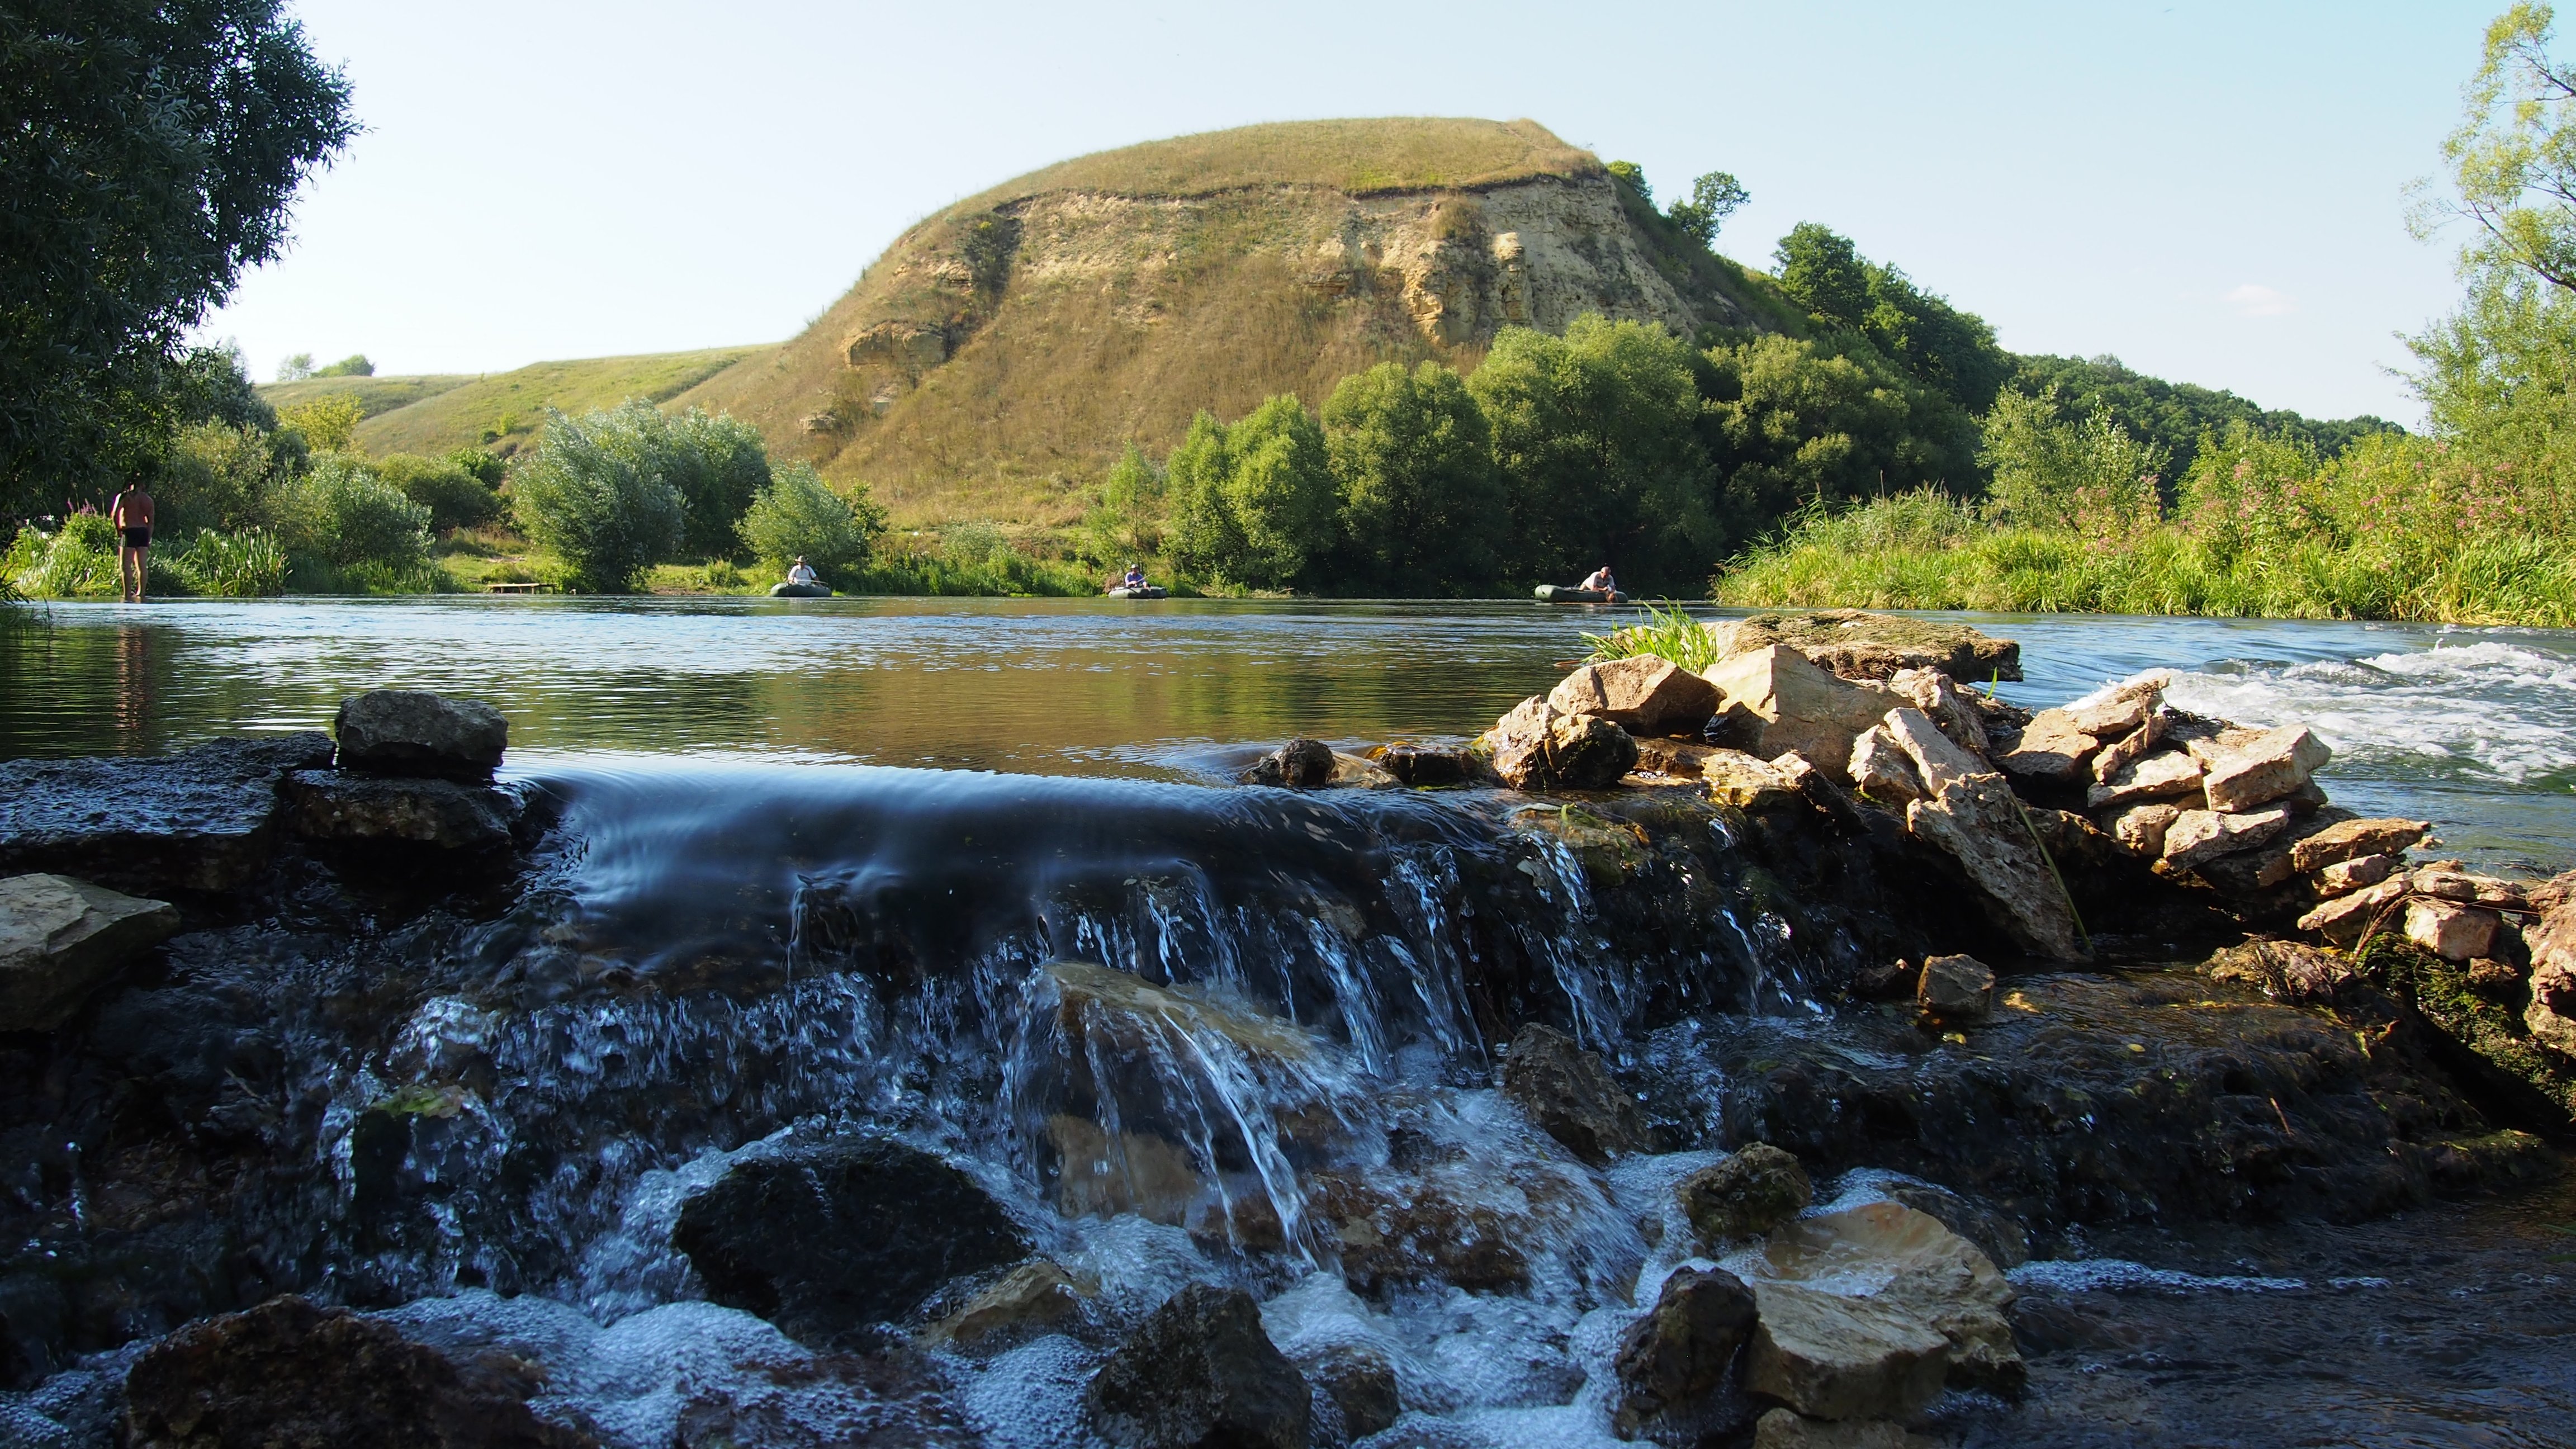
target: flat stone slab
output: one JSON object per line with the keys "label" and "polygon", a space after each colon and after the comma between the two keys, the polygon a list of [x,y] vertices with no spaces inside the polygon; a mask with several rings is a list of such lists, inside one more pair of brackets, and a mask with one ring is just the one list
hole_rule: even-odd
{"label": "flat stone slab", "polygon": [[430,778],[392,778],[332,770],[306,770],[289,775],[282,786],[289,820],[296,833],[310,839],[420,844],[447,850],[507,847],[523,803],[511,790]]}
{"label": "flat stone slab", "polygon": [[180,924],[177,909],[162,901],[133,897],[68,876],[38,873],[0,879],[0,1031],[41,1031],[58,1027],[90,992],[128,961],[176,933]]}
{"label": "flat stone slab", "polygon": [[1886,680],[1905,668],[1933,668],[1967,683],[2022,680],[2019,645],[2013,640],[1993,638],[1965,625],[1854,610],[1828,610],[1807,614],[1764,614],[1709,625],[1722,657],[1775,644],[1788,645],[1835,674],[1852,679]]}
{"label": "flat stone slab", "polygon": [[49,871],[146,894],[232,889],[247,880],[269,857],[279,805],[279,782],[290,771],[329,764],[333,742],[319,731],[271,737],[221,739],[168,755],[16,760],[0,764],[0,872]]}

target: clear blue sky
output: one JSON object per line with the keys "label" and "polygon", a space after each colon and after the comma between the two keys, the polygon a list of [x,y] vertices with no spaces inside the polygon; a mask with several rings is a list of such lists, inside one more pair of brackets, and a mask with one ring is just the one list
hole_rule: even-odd
{"label": "clear blue sky", "polygon": [[300,201],[292,251],[251,277],[203,333],[236,338],[263,379],[287,353],[370,354],[382,372],[496,371],[546,359],[781,340],[830,303],[904,226],[954,199],[1064,156],[1260,120],[1394,114],[1529,116],[1609,159],[1637,160],[1665,195],[1706,169],[1733,170],[1754,196],[1720,236],[1720,250],[1760,265],[1790,225],[1816,219],[1989,320],[2015,351],[2117,355],[2134,367],[2319,415],[2416,416],[2396,339],[2451,305],[2450,249],[2408,237],[2402,186],[2433,171],[2496,0],[2477,3],[1687,4],[706,4],[304,0],[296,7],[320,56],[346,67],[366,131]]}

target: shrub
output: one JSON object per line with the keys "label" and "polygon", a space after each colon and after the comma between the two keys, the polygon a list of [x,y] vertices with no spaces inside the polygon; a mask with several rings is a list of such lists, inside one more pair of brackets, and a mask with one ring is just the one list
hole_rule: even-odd
{"label": "shrub", "polygon": [[103,515],[84,511],[69,516],[58,531],[49,535],[31,526],[23,529],[13,543],[7,562],[12,587],[26,596],[60,598],[113,595],[120,591],[116,531]]}
{"label": "shrub", "polygon": [[268,439],[254,427],[208,422],[183,430],[155,488],[158,528],[174,536],[204,529],[232,530],[254,526],[261,517],[261,499],[273,471]]}
{"label": "shrub", "polygon": [[274,538],[263,532],[226,533],[205,529],[174,560],[177,571],[192,592],[217,597],[266,597],[283,593],[290,564],[286,553]]}
{"label": "shrub", "polygon": [[1160,552],[1165,476],[1132,442],[1103,480],[1097,499],[1082,521],[1082,555],[1094,562],[1112,567]]}
{"label": "shrub", "polygon": [[535,542],[559,555],[566,562],[570,586],[583,591],[629,593],[651,565],[673,553],[686,534],[686,503],[662,471],[661,459],[642,442],[650,433],[636,425],[631,404],[613,412],[596,412],[578,421],[552,412],[544,441],[533,460],[513,476],[512,508],[522,529]]}
{"label": "shrub", "polygon": [[1349,582],[1389,594],[1454,594],[1488,585],[1498,573],[1509,527],[1502,486],[1493,466],[1490,428],[1462,379],[1452,368],[1426,361],[1411,371],[1389,362],[1343,379],[1321,414],[1330,464],[1338,492],[1341,524],[1358,577]]}
{"label": "shrub", "polygon": [[364,407],[354,395],[340,394],[318,398],[300,406],[287,409],[280,414],[282,426],[296,433],[311,450],[321,452],[346,451],[351,445],[355,426],[364,418]]}
{"label": "shrub", "polygon": [[873,503],[863,483],[846,496],[833,491],[808,464],[794,463],[774,470],[769,483],[751,503],[740,523],[740,538],[762,562],[781,571],[799,555],[818,573],[836,584],[849,582],[866,566],[886,526],[884,511]]}
{"label": "shrub", "polygon": [[380,476],[430,512],[430,526],[436,533],[478,526],[499,516],[501,502],[488,485],[452,459],[431,459],[409,454],[393,454],[372,464]]}
{"label": "shrub", "polygon": [[313,369],[309,375],[314,378],[348,376],[374,376],[375,368],[371,361],[362,353],[352,355],[333,363]]}
{"label": "shrub", "polygon": [[267,510],[276,536],[291,556],[321,567],[311,571],[335,576],[363,566],[400,572],[426,563],[430,546],[429,511],[363,465],[343,455],[325,455],[302,476],[270,490]]}
{"label": "shrub", "polygon": [[1168,545],[1176,565],[1221,582],[1255,588],[1286,588],[1299,582],[1311,563],[1320,562],[1336,541],[1335,490],[1323,431],[1292,394],[1273,397],[1229,428],[1203,412],[1167,464],[1170,511]]}
{"label": "shrub", "polygon": [[680,494],[688,514],[683,547],[694,556],[711,557],[731,554],[739,545],[738,524],[758,494],[772,479],[772,468],[758,430],[725,414],[711,415],[694,407],[675,417],[644,405],[631,403],[619,412],[645,427],[662,460],[665,476]]}

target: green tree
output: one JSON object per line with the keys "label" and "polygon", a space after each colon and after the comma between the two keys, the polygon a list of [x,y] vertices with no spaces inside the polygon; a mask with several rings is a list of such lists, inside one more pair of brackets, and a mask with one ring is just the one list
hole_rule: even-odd
{"label": "green tree", "polygon": [[532,460],[512,475],[512,508],[526,535],[565,560],[574,588],[603,593],[629,593],[651,565],[671,555],[687,537],[688,505],[663,472],[661,455],[643,444],[650,432],[619,420],[622,409],[576,420],[551,412],[543,443]]}
{"label": "green tree", "polygon": [[1094,503],[1082,521],[1083,553],[1091,562],[1114,567],[1160,552],[1165,479],[1142,449],[1131,443],[1105,476]]}
{"label": "green tree", "polygon": [[1176,566],[1215,581],[1255,588],[1289,588],[1303,581],[1310,564],[1321,562],[1335,543],[1336,493],[1322,430],[1293,395],[1279,395],[1229,427],[1203,412],[1166,463],[1170,511],[1166,542]]}
{"label": "green tree", "polygon": [[1385,594],[1448,595],[1477,592],[1496,581],[1509,535],[1509,513],[1493,461],[1491,429],[1463,379],[1443,363],[1425,361],[1410,372],[1392,362],[1343,378],[1322,411],[1322,423],[1353,575],[1343,585]]}
{"label": "green tree", "polygon": [[178,428],[169,375],[183,336],[248,268],[279,254],[295,189],[354,134],[345,79],[317,62],[279,0],[8,0],[0,5],[0,224],[7,260],[0,274],[0,512],[25,512],[72,493],[99,495],[117,478],[147,474],[165,454]]}
{"label": "green tree", "polygon": [[272,487],[265,506],[273,529],[290,554],[340,572],[366,565],[397,574],[422,564],[429,549],[429,510],[411,500],[356,459],[337,454],[320,457],[303,475]]}
{"label": "green tree", "polygon": [[1468,386],[1491,427],[1496,468],[1504,481],[1514,528],[1513,574],[1520,580],[1571,579],[1606,561],[1633,590],[1696,592],[1715,556],[1719,536],[1708,506],[1706,464],[1696,430],[1700,407],[1690,347],[1654,325],[1585,315],[1558,338],[1520,327],[1504,329]]}
{"label": "green tree", "polygon": [[310,352],[302,352],[289,356],[281,361],[273,381],[280,383],[289,383],[307,380],[315,375],[314,355]]}
{"label": "green tree", "polygon": [[2377,434],[2403,432],[2399,425],[2368,415],[2336,420],[2311,419],[2289,410],[2268,410],[2231,392],[2164,380],[2140,374],[2108,355],[2084,359],[2039,355],[2018,356],[2010,388],[2034,397],[2054,386],[2060,391],[2060,413],[2080,417],[2100,411],[2134,436],[2162,447],[2172,456],[2172,477],[2188,474],[2202,434],[2217,434],[2240,422],[2266,433],[2297,437],[2326,458],[2334,458],[2360,441]]}
{"label": "green tree", "polygon": [[1606,163],[1605,170],[1614,180],[1635,193],[1637,197],[1651,205],[1652,199],[1652,189],[1641,167],[1634,162],[1618,160]]}
{"label": "green tree", "polygon": [[737,524],[756,496],[772,479],[772,470],[759,430],[726,414],[712,415],[693,407],[675,417],[639,402],[620,410],[651,435],[662,457],[665,476],[680,493],[689,515],[683,546],[689,554],[711,558],[731,555],[738,546]]}
{"label": "green tree", "polygon": [[273,461],[268,441],[256,428],[209,421],[182,430],[155,490],[160,530],[176,537],[202,529],[232,531],[258,526],[265,521],[263,500],[272,475]]}
{"label": "green tree", "polygon": [[1232,467],[1225,427],[1209,412],[1201,411],[1165,461],[1167,508],[1165,542],[1175,567],[1207,579],[1228,579],[1245,551],[1242,530],[1226,490]]}
{"label": "green tree", "polygon": [[1700,246],[1713,249],[1717,234],[1728,217],[1750,199],[1749,193],[1731,172],[1710,172],[1695,179],[1690,199],[1674,201],[1666,213],[1683,232]]}
{"label": "green tree", "polygon": [[884,510],[875,505],[865,484],[856,485],[848,496],[835,492],[808,464],[797,462],[776,468],[744,514],[739,525],[741,539],[759,560],[781,572],[800,555],[828,582],[847,585],[865,568],[887,526]]}
{"label": "green tree", "polygon": [[308,449],[324,452],[348,451],[353,447],[355,426],[364,418],[363,404],[354,396],[344,393],[321,396],[286,410],[281,416],[281,427],[294,433]]}
{"label": "green tree", "polygon": [[2171,457],[2161,446],[2135,438],[2105,413],[2095,412],[2078,424],[2061,420],[2057,393],[2052,389],[2036,398],[2013,392],[2001,393],[1984,421],[1981,460],[1990,471],[1989,506],[2004,521],[2027,527],[2082,530],[2095,537],[2115,535],[2157,522],[2161,513],[2160,484]]}
{"label": "green tree", "polygon": [[429,511],[429,527],[437,532],[474,527],[492,521],[501,512],[501,501],[488,485],[450,458],[433,459],[409,454],[391,454],[372,464],[381,478]]}
{"label": "green tree", "polygon": [[308,375],[312,377],[373,376],[375,369],[371,361],[362,353],[352,355],[339,361],[311,370]]}
{"label": "green tree", "polygon": [[1801,223],[1781,239],[1775,252],[1782,290],[1824,327],[1858,334],[1923,383],[1939,389],[1971,413],[1985,410],[2013,369],[2013,358],[1996,343],[1990,325],[1919,288],[1899,269],[1862,258],[1850,240],[1817,223]]}

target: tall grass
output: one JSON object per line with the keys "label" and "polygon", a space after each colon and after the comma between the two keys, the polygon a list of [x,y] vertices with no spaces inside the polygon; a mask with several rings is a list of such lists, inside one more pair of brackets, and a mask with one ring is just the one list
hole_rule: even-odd
{"label": "tall grass", "polygon": [[1650,656],[1668,660],[1693,673],[1704,670],[1717,662],[1716,636],[1679,605],[1668,607],[1650,602],[1641,605],[1642,620],[1604,635],[1584,634],[1581,639],[1590,647],[1589,662],[1601,662],[1630,657]]}

